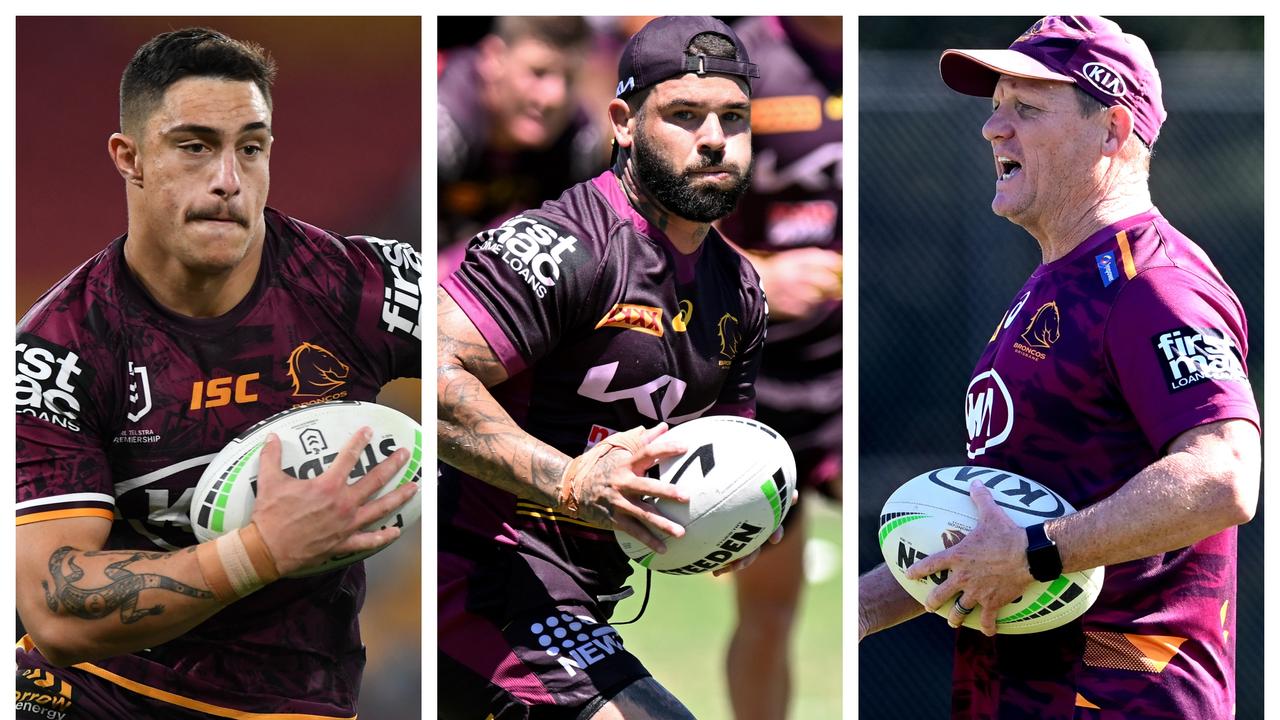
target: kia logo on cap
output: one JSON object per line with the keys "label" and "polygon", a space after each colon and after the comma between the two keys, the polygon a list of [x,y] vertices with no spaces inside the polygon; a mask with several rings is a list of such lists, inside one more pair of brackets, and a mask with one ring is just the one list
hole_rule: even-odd
{"label": "kia logo on cap", "polygon": [[1103,92],[1116,97],[1123,97],[1127,91],[1124,81],[1117,72],[1103,63],[1091,62],[1082,67],[1082,75],[1095,87]]}

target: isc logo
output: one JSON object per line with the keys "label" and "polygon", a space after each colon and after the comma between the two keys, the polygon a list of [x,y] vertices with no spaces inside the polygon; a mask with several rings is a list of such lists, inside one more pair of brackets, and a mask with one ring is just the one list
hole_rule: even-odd
{"label": "isc logo", "polygon": [[197,381],[193,383],[190,410],[221,407],[233,403],[240,404],[251,403],[258,400],[258,394],[249,391],[248,384],[260,378],[260,373],[255,372],[243,375],[215,378],[208,381]]}

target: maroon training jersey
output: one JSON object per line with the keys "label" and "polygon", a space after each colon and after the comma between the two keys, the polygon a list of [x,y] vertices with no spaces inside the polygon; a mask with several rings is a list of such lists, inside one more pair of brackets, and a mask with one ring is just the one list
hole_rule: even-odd
{"label": "maroon training jersey", "polygon": [[[219,318],[195,319],[173,314],[152,300],[124,264],[124,236],[67,276],[42,297],[19,324],[17,339],[17,524],[93,515],[113,520],[107,547],[169,551],[196,543],[187,518],[193,490],[203,470],[226,443],[253,424],[283,409],[326,400],[374,400],[381,386],[395,378],[420,375],[420,255],[405,243],[362,237],[344,238],[268,210],[262,265],[251,291],[235,308]],[[139,684],[136,691],[156,698],[167,692],[184,700],[253,713],[298,713],[297,717],[347,717],[354,716],[364,658],[357,617],[366,587],[362,563],[309,579],[283,579],[233,604],[179,638],[147,650],[79,666],[101,677]]]}
{"label": "maroon training jersey", "polygon": [[[733,215],[719,225],[727,237],[742,248],[767,254],[802,248],[819,248],[842,253],[842,166],[843,160],[842,49],[823,47],[808,40],[782,17],[751,17],[738,22],[734,28],[762,74],[752,85],[752,133],[755,164],[751,186]],[[771,316],[766,347],[756,387],[761,420],[783,433],[795,453],[801,483],[820,486],[840,472],[840,450],[842,439],[842,302],[829,299],[804,317],[782,320]]]}
{"label": "maroon training jersey", "polygon": [[[681,255],[662,232],[633,210],[614,175],[608,172],[571,188],[560,197],[474,238],[462,267],[442,285],[481,332],[510,375],[490,392],[527,432],[573,457],[610,433],[665,422],[676,424],[709,413],[750,415],[754,407],[753,382],[764,338],[765,304],[754,269],[713,230],[693,255]],[[511,550],[519,557],[488,565],[514,604],[569,600],[595,603],[597,595],[615,592],[632,570],[611,532],[561,515],[441,464],[440,518],[442,549],[467,555]],[[523,592],[515,584],[528,581],[540,590]]]}
{"label": "maroon training jersey", "polygon": [[[1012,471],[1043,482],[1080,509],[1102,500],[1163,455],[1171,440],[1201,424],[1234,418],[1260,422],[1246,372],[1247,330],[1242,306],[1203,251],[1153,209],[1098,231],[1065,257],[1039,267],[1018,292],[979,360],[966,395],[967,453],[973,463]],[[958,632],[953,713],[956,718],[1226,718],[1233,715],[1236,590],[1236,531],[1233,527],[1183,549],[1108,567],[1101,595],[1081,620],[1042,634],[988,638],[972,630]]]}

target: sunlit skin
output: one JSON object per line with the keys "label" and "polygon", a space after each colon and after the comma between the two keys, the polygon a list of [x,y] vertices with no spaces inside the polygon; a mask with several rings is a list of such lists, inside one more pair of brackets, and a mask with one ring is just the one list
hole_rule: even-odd
{"label": "sunlit skin", "polygon": [[[660,155],[678,172],[704,164],[704,152],[721,155],[716,164],[697,171],[693,185],[714,185],[727,190],[750,167],[751,157],[750,102],[745,82],[734,76],[710,74],[703,76],[690,73],[660,83],[652,88],[641,111],[631,115],[625,101],[616,99],[610,103],[609,110],[617,142],[623,153],[630,153],[641,121],[646,140],[657,148]],[[623,187],[642,214],[665,232],[681,252],[690,253],[698,249],[711,224],[692,221],[674,214],[653,198],[634,174],[628,157],[622,176]]]}
{"label": "sunlit skin", "polygon": [[493,145],[504,150],[544,149],[552,144],[568,125],[574,106],[574,88],[585,51],[580,48],[558,48],[535,38],[522,38],[509,45],[496,36],[491,36],[482,43],[481,76],[485,79],[484,100],[493,117],[490,140]]}
{"label": "sunlit skin", "polygon": [[[1095,231],[1121,219],[1151,207],[1144,176],[1139,183],[1119,152],[1132,133],[1132,117],[1124,107],[1114,107],[1089,116],[1082,115],[1072,84],[1002,76],[993,92],[992,113],[981,129],[984,138],[991,142],[996,183],[992,211],[1029,231],[1041,245],[1044,263],[1059,259]],[[1020,165],[1008,178],[1000,178],[1014,163]]]}
{"label": "sunlit skin", "polygon": [[259,267],[265,233],[264,209],[269,189],[269,164],[271,145],[271,113],[263,94],[253,82],[189,76],[169,86],[160,104],[135,134],[114,133],[109,140],[109,153],[125,181],[128,210],[128,236],[124,249],[126,263],[156,301],[178,313],[194,317],[217,317],[231,309],[250,291]]}

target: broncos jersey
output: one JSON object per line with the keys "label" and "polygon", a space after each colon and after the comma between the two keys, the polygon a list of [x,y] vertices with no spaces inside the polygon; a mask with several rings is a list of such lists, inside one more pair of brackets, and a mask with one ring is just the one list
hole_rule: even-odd
{"label": "broncos jersey", "polygon": [[[740,20],[734,28],[760,69],[761,77],[753,83],[751,124],[756,161],[751,186],[733,215],[719,225],[727,237],[741,247],[766,254],[802,248],[819,248],[842,253],[842,164],[843,160],[842,49],[819,46],[792,29],[787,18],[753,17]],[[822,303],[804,317],[770,321],[768,342],[756,386],[761,419],[782,433],[795,451],[800,482],[819,486],[838,472],[842,431],[842,302],[834,299]]]}
{"label": "broncos jersey", "polygon": [[[16,356],[17,424],[17,524],[96,516],[113,521],[106,548],[169,551],[196,543],[187,518],[195,484],[208,463],[230,439],[267,416],[300,405],[339,399],[373,401],[383,385],[396,377],[421,375],[420,255],[407,244],[365,237],[343,238],[267,209],[262,265],[247,297],[220,318],[190,318],[172,313],[152,299],[125,265],[122,236],[58,283],[37,302],[18,325]],[[288,717],[353,717],[365,658],[357,618],[366,587],[362,563],[308,579],[283,579],[233,604],[184,635],[147,650],[77,666],[147,696],[190,707],[209,705],[229,713],[294,713]]]}
{"label": "broncos jersey", "polygon": [[[474,237],[462,267],[442,285],[479,330],[506,369],[510,379],[490,389],[494,396],[524,430],[572,457],[613,432],[665,422],[675,424],[707,414],[753,414],[753,383],[764,337],[766,308],[755,271],[712,230],[696,252],[686,256],[632,208],[614,175],[608,172],[571,188],[558,199]],[[616,591],[632,570],[611,532],[556,513],[441,464],[439,519],[442,550],[470,556],[512,551],[516,555],[486,565],[486,572],[501,575],[494,585],[515,604],[568,600],[594,602],[596,597]]]}
{"label": "broncos jersey", "polygon": [[[974,464],[1010,470],[1047,484],[1079,509],[1110,496],[1137,473],[1163,456],[1171,440],[1199,425],[1234,418],[1260,423],[1247,375],[1247,329],[1242,306],[1203,251],[1153,209],[1096,232],[1065,257],[1037,268],[997,325],[974,372],[966,396],[967,455]],[[970,630],[957,633],[954,718],[1225,718],[1233,715],[1235,666],[1236,528],[1230,528],[1183,549],[1107,567],[1103,590],[1094,605],[1076,622],[1038,635],[986,637]]]}

